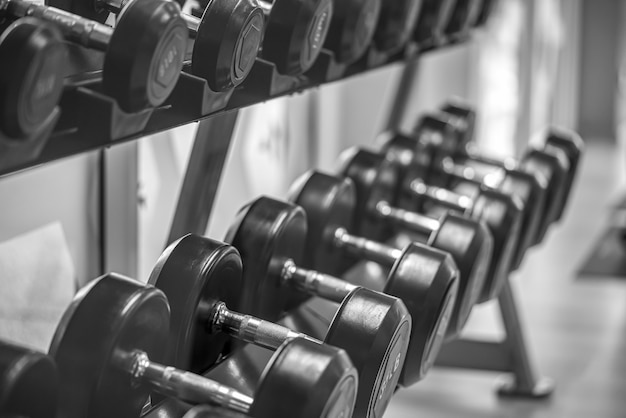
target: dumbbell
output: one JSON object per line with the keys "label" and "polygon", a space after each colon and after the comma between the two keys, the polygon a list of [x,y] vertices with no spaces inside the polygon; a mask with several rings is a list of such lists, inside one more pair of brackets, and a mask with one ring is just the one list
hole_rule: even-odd
{"label": "dumbbell", "polygon": [[[350,416],[358,382],[357,374],[344,351],[298,338],[285,341],[278,349],[267,366],[253,398],[224,385],[196,374],[158,363],[165,355],[169,342],[169,306],[166,297],[160,290],[114,274],[108,274],[92,282],[80,290],[64,314],[54,335],[50,350],[59,370],[60,382],[59,415],[65,418],[104,417],[138,417],[151,392],[177,398],[192,404],[207,404],[220,406],[256,417],[293,417]],[[277,402],[276,393],[285,397]]]}
{"label": "dumbbell", "polygon": [[28,17],[9,23],[0,34],[0,92],[0,131],[10,138],[17,140],[27,138],[40,130],[53,112],[59,102],[63,89],[63,65],[66,59],[67,51],[60,34],[54,26],[34,18]]}
{"label": "dumbbell", "polygon": [[55,7],[41,5],[22,0],[0,0],[0,15],[19,17],[32,16],[54,23],[68,40],[91,49],[106,52],[103,67],[103,87],[105,93],[115,99],[121,108],[128,112],[135,112],[160,105],[165,101],[175,86],[182,66],[187,44],[188,30],[180,14],[180,8],[176,3],[165,0],[132,0],[120,11],[120,4],[112,0],[97,2],[100,7],[119,12],[116,29]]}
{"label": "dumbbell", "polygon": [[484,301],[493,297],[492,289],[500,287],[492,281],[500,280],[500,277],[488,276],[493,250],[493,239],[486,224],[482,221],[448,212],[437,218],[399,208],[395,206],[397,188],[400,183],[399,171],[396,164],[382,155],[362,149],[353,148],[346,151],[341,157],[344,162],[340,171],[342,175],[352,180],[356,190],[356,212],[353,225],[355,233],[372,239],[381,240],[389,239],[393,228],[415,232],[421,235],[426,235],[425,244],[448,253],[452,256],[459,270],[461,287],[465,286],[478,292],[470,297],[476,301]]}
{"label": "dumbbell", "polygon": [[[274,259],[271,246],[259,248],[269,265],[264,266],[266,270],[277,268],[267,277],[248,268],[247,261],[257,266],[260,261],[244,259],[246,266],[242,277],[242,261],[235,247],[200,236],[188,235],[171,245],[160,259],[149,281],[162,290],[170,300],[172,312],[172,340],[175,345],[175,364],[190,364],[193,370],[210,368],[223,353],[222,349],[233,345],[233,338],[274,350],[287,339],[309,337],[273,323],[257,318],[258,305],[249,302],[252,295],[268,306],[274,302],[276,314],[272,315],[265,309],[266,317],[278,318],[286,290],[280,286],[281,281],[298,286],[308,286],[307,279],[297,268],[291,259]],[[393,373],[404,363],[411,326],[411,317],[401,300],[360,288],[348,288],[339,281],[335,282],[343,288],[329,289],[335,292],[327,296],[342,304],[325,338],[326,344],[344,349],[359,372],[359,388],[357,393],[355,410],[358,416],[382,415],[397,383],[399,373]],[[274,240],[287,241],[297,247],[293,231],[285,231],[287,237],[277,236]],[[362,318],[372,312],[378,312],[378,316],[370,316],[371,322],[364,324]],[[227,304],[252,315],[245,315],[226,309]],[[286,248],[277,248],[285,254],[291,255]]]}
{"label": "dumbbell", "polygon": [[[442,194],[424,192],[429,190],[427,181],[433,177],[430,173],[432,166],[430,156],[420,148],[416,148],[416,143],[412,138],[392,133],[384,133],[380,139],[384,142],[381,153],[401,169],[401,174],[397,192],[397,206],[412,211],[424,211],[427,207],[426,203],[443,205],[447,208],[463,213],[472,218],[484,221],[493,237],[493,252],[488,274],[490,287],[485,288],[480,300],[485,301],[496,295],[514,264],[521,232],[521,226],[523,205],[519,198],[483,185],[458,181],[457,186],[460,190],[465,189],[470,196],[459,200],[440,199]],[[442,196],[451,196],[449,193]]]}
{"label": "dumbbell", "polygon": [[486,24],[493,13],[497,5],[498,1],[496,0],[483,0],[483,4],[477,19],[476,18],[475,27],[481,27]]}
{"label": "dumbbell", "polygon": [[[401,249],[396,248],[349,233],[355,213],[356,203],[355,189],[351,180],[314,171],[304,175],[297,180],[290,191],[290,200],[303,208],[307,215],[308,232],[302,264],[305,268],[315,269],[330,274],[342,274],[357,261],[362,260],[374,261],[390,269],[385,286],[385,292],[402,299],[411,312],[424,308],[429,312],[443,312],[449,302],[449,293],[459,277],[459,272],[451,254],[417,243],[412,243]],[[466,321],[473,305],[472,294],[477,290],[471,289],[459,282],[457,297],[450,315],[446,338],[450,340],[458,336]],[[430,314],[426,317],[413,315],[413,325],[414,329],[421,329],[422,325],[418,321],[435,324],[436,322]],[[429,289],[430,295],[426,297],[427,303],[421,296],[424,289]]]}
{"label": "dumbbell", "polygon": [[391,55],[400,51],[409,40],[414,29],[421,9],[422,0],[387,0],[383,2],[378,23],[373,38],[373,44],[378,51]]}
{"label": "dumbbell", "polygon": [[[561,152],[565,153],[569,164],[569,169],[566,176],[564,191],[564,197],[560,202],[557,220],[561,218],[571,192],[571,188],[577,174],[581,155],[584,149],[584,143],[581,137],[575,132],[561,128],[551,127],[546,134],[543,146],[536,149],[551,153],[559,157]],[[475,128],[475,110],[470,106],[457,100],[448,103],[443,106],[442,111],[446,116],[446,120],[453,126],[459,139],[458,145],[452,144],[454,150],[465,151],[474,160],[480,158],[478,151],[470,142],[474,136]],[[507,163],[513,165],[512,161],[508,162],[485,158],[486,162],[499,167]]]}
{"label": "dumbbell", "polygon": [[310,69],[321,52],[321,48],[325,41],[333,14],[333,2],[329,0],[259,0],[259,4],[262,8],[266,17],[266,23],[260,56],[276,65],[277,71],[281,74],[293,76],[300,75]]}
{"label": "dumbbell", "polygon": [[[403,189],[410,192],[399,194],[400,206],[411,207],[415,200],[409,184],[418,177],[426,184],[445,187],[452,190],[462,185],[471,194],[480,193],[480,190],[492,189],[494,197],[501,193],[500,200],[516,200],[520,203],[521,219],[519,240],[514,244],[512,267],[518,267],[540,228],[547,188],[544,178],[516,168],[503,167],[500,172],[487,175],[478,173],[472,165],[455,161],[445,153],[441,153],[438,147],[427,143],[423,143],[403,134],[394,131],[381,134],[380,141],[385,143],[385,149],[388,157],[404,167],[403,172],[404,182]],[[510,201],[511,210],[516,211],[515,202]],[[506,237],[509,233],[503,232],[502,236]],[[414,162],[407,163],[412,157]]]}
{"label": "dumbbell", "polygon": [[[58,398],[58,382],[59,378],[57,369],[52,358],[42,353],[0,340],[0,416],[10,418],[16,417],[25,418],[48,418],[56,415]],[[36,399],[32,398],[36,394]]]}
{"label": "dumbbell", "polygon": [[[503,161],[482,156],[468,146],[463,149],[456,149],[455,140],[460,134],[453,134],[454,130],[458,130],[458,126],[468,126],[464,123],[458,123],[458,117],[439,115],[426,115],[419,121],[414,135],[420,142],[434,144],[436,149],[441,151],[442,156],[452,152],[453,160],[459,159],[476,168],[492,167],[514,169],[531,174],[536,177],[539,184],[545,184],[544,191],[544,206],[538,210],[541,219],[532,243],[536,244],[541,242],[551,223],[558,219],[565,205],[569,192],[567,185],[575,172],[571,168],[570,158],[565,150],[553,145],[546,147],[529,147],[520,160],[512,160]],[[519,194],[524,202],[532,197]],[[537,194],[539,188],[535,187]],[[543,200],[537,197],[537,201]],[[574,156],[572,161],[576,161]],[[450,123],[453,118],[454,122]]]}
{"label": "dumbbell", "polygon": [[361,57],[371,42],[375,32],[381,9],[388,0],[345,0],[334,2],[333,17],[332,17],[325,42],[324,47],[334,52],[335,57],[338,62],[348,64],[353,63]]}
{"label": "dumbbell", "polygon": [[482,4],[483,0],[456,0],[456,4],[452,11],[449,19],[444,31],[444,36],[448,42],[456,42],[461,40],[468,35],[470,30],[475,26],[481,12]]}
{"label": "dumbbell", "polygon": [[457,0],[423,0],[420,14],[413,34],[413,38],[417,43],[421,50],[425,50],[437,47],[444,41],[444,30],[449,21]]}
{"label": "dumbbell", "polygon": [[[360,383],[355,412],[356,416],[381,416],[397,383],[406,386],[421,380],[432,366],[440,348],[454,303],[457,290],[455,282],[447,289],[434,289],[399,276],[385,288],[386,295],[356,286],[336,277],[301,267],[307,232],[307,218],[303,209],[290,203],[263,197],[242,208],[238,215],[236,223],[230,228],[227,238],[239,251],[243,258],[245,282],[250,283],[251,305],[272,319],[299,305],[309,296],[315,296],[341,304],[327,334],[328,343],[344,348],[348,352],[359,370]],[[427,298],[442,290],[448,292],[441,307]],[[410,297],[410,312],[399,299],[387,295]],[[409,343],[406,359],[398,357],[398,347],[406,348],[405,343]],[[403,323],[410,314],[414,318],[412,330]],[[392,364],[399,376],[393,376],[388,369]],[[370,319],[366,325],[361,321],[366,315]],[[398,308],[389,309],[398,303]],[[365,339],[361,333],[368,333]],[[360,368],[358,362],[364,363]]]}
{"label": "dumbbell", "polygon": [[200,18],[185,13],[181,15],[186,22],[191,36],[194,40],[191,65],[191,70],[193,74],[206,80],[213,91],[220,92],[227,91],[241,84],[250,72],[257,56],[264,28],[264,16],[262,10],[254,0],[222,0],[210,2]]}

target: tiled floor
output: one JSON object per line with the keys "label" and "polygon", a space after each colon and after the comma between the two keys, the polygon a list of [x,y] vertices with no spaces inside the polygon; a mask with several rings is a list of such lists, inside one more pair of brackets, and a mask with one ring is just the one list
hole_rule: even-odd
{"label": "tiled floor", "polygon": [[[522,269],[511,278],[525,326],[529,345],[539,370],[556,381],[556,390],[550,399],[541,401],[500,400],[494,392],[497,374],[446,369],[437,369],[423,382],[397,393],[384,417],[389,418],[428,417],[521,417],[525,418],[554,417],[583,417],[626,418],[626,280],[577,278],[577,269],[581,266],[607,222],[610,206],[618,195],[616,158],[621,157],[607,142],[588,147],[574,195],[562,224],[552,229],[543,245],[528,255]],[[499,319],[494,306],[485,306],[475,310],[470,322],[468,334],[498,335]]]}

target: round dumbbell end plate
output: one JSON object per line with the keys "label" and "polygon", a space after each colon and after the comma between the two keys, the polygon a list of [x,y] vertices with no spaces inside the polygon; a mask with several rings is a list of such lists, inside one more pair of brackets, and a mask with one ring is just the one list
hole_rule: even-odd
{"label": "round dumbbell end plate", "polygon": [[[413,243],[408,246],[391,270],[384,292],[401,298],[412,316],[412,328],[406,361],[399,380],[400,385],[408,386],[422,379],[432,364],[432,357],[435,357],[440,347],[440,340],[447,336],[456,335],[465,319],[457,317],[459,310],[455,304],[458,288],[458,271],[450,255],[439,250],[420,244]],[[452,303],[454,310],[450,313],[450,303]]]}
{"label": "round dumbbell end plate", "polygon": [[387,240],[392,234],[391,224],[380,219],[375,210],[379,202],[385,202],[392,205],[395,200],[396,190],[399,180],[399,172],[396,165],[382,155],[366,150],[353,148],[346,151],[341,157],[344,161],[344,166],[340,173],[353,181],[356,191],[356,210],[354,214],[355,234],[379,241]]}
{"label": "round dumbbell end plate", "polygon": [[293,186],[289,193],[290,200],[304,209],[307,215],[308,231],[306,246],[304,253],[303,266],[336,275],[341,273],[350,262],[344,251],[332,245],[335,231],[339,228],[352,229],[353,215],[356,203],[356,198],[354,186],[351,180],[338,178],[315,171],[305,174],[294,182]]}
{"label": "round dumbbell end plate", "polygon": [[17,139],[27,137],[35,133],[49,117],[59,102],[63,89],[64,66],[66,59],[67,51],[60,34],[52,25],[27,17],[12,23],[0,36],[0,62],[11,62],[13,65],[0,67],[0,130],[10,137]]}
{"label": "round dumbbell end plate", "polygon": [[113,97],[125,112],[136,112],[161,105],[169,96],[175,86],[181,71],[186,51],[189,32],[185,22],[180,15],[180,8],[176,2],[158,0],[133,0],[120,14],[106,54],[103,69],[103,85],[105,92]]}
{"label": "round dumbbell end plate", "polygon": [[[43,354],[1,342],[0,347],[0,382],[2,389],[0,393],[0,413],[9,416],[22,416],[30,418],[46,418],[50,416],[51,411],[57,411],[58,374],[56,367],[51,358]],[[33,403],[33,394],[37,394],[37,401]]]}
{"label": "round dumbbell end plate", "polygon": [[482,189],[475,201],[472,212],[473,216],[477,219],[481,219],[488,226],[493,238],[493,255],[487,281],[478,294],[477,303],[486,302],[496,297],[515,264],[516,249],[520,245],[523,204],[519,197],[488,189]]}
{"label": "round dumbbell end plate", "polygon": [[194,45],[192,60],[192,73],[205,79],[213,91],[219,92],[226,91],[242,83],[250,72],[255,61],[260,45],[264,28],[264,18],[262,10],[251,0],[229,0],[221,2],[213,2],[205,10],[200,22]]}
{"label": "round dumbbell end plate", "polygon": [[[272,417],[281,418],[304,417],[308,418],[321,417],[334,418],[351,417],[354,407],[359,378],[357,373],[345,351],[300,339],[296,339],[285,343],[276,351],[265,370],[255,393],[255,398],[249,414],[255,417]],[[280,399],[276,398],[280,393]]]}
{"label": "round dumbbell end plate", "polygon": [[98,418],[139,416],[152,388],[133,382],[128,369],[128,356],[136,351],[146,352],[151,361],[162,362],[168,342],[169,308],[164,294],[158,290],[114,274],[109,274],[94,281],[80,291],[64,314],[54,335],[50,350],[59,370],[60,382],[59,415],[68,418],[91,417]]}
{"label": "round dumbbell end plate", "polygon": [[245,312],[272,321],[278,320],[286,310],[293,309],[310,297],[286,283],[282,283],[281,273],[286,261],[291,260],[297,265],[301,264],[305,243],[307,227],[304,211],[295,205],[265,197],[261,197],[239,211],[236,222],[230,227],[225,240],[232,244],[239,252],[243,261],[244,271],[243,287],[240,291],[242,294]]}
{"label": "round dumbbell end plate", "polygon": [[372,39],[380,13],[381,7],[381,0],[347,0],[334,3],[333,17],[324,46],[328,49],[334,52],[337,61],[343,63],[349,64],[359,59],[366,50]]}
{"label": "round dumbbell end plate", "polygon": [[149,278],[149,283],[162,290],[169,300],[171,312],[168,363],[179,368],[199,373],[207,370],[224,358],[231,352],[234,342],[227,335],[220,333],[210,334],[207,324],[211,309],[219,302],[224,302],[230,310],[239,310],[241,297],[241,262],[237,251],[225,244],[198,235],[187,235],[170,245],[160,257]]}
{"label": "round dumbbell end plate", "polygon": [[378,50],[390,54],[395,53],[407,43],[418,17],[421,6],[421,1],[407,0],[402,1],[383,1],[380,17],[373,39],[374,44]]}
{"label": "round dumbbell end plate", "polygon": [[483,222],[447,212],[440,220],[440,228],[438,232],[431,235],[428,245],[446,252],[450,253],[455,262],[460,273],[459,294],[460,302],[460,314],[463,318],[467,316],[478,299],[481,291],[491,278],[488,276],[494,249],[494,241],[488,228]]}
{"label": "round dumbbell end plate", "polygon": [[344,300],[334,318],[325,339],[326,344],[345,349],[359,373],[359,387],[355,409],[355,416],[370,417],[382,417],[397,384],[405,361],[411,328],[411,317],[404,304],[397,298],[359,287]]}
{"label": "round dumbbell end plate", "polygon": [[275,64],[279,73],[293,76],[302,74],[312,67],[320,52],[327,35],[333,12],[333,3],[329,0],[305,0],[301,1],[277,0],[273,2],[269,18],[266,24],[263,46],[262,57]]}

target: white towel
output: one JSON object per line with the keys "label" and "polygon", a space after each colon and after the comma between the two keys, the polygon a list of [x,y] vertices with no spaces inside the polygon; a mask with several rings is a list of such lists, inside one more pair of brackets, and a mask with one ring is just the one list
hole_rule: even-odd
{"label": "white towel", "polygon": [[74,267],[61,225],[54,223],[21,235],[0,244],[0,339],[10,341],[47,352],[55,329],[64,311],[69,304],[76,290],[76,281]]}

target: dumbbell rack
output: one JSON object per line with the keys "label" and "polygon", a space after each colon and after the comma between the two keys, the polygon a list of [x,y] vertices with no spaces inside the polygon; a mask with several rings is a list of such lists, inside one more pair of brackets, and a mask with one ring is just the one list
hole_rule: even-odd
{"label": "dumbbell rack", "polygon": [[[417,73],[418,51],[416,45],[409,45],[402,53],[388,57],[381,57],[372,52],[357,64],[347,67],[337,64],[330,52],[324,51],[313,69],[305,76],[295,78],[279,76],[272,64],[258,59],[255,68],[243,85],[231,92],[219,94],[207,90],[205,81],[184,73],[170,103],[162,107],[134,114],[126,114],[111,100],[98,92],[98,84],[101,77],[100,70],[87,66],[74,68],[68,79],[61,105],[62,112],[52,115],[59,120],[47,139],[33,138],[21,147],[0,149],[1,155],[12,158],[0,158],[0,176],[6,175],[67,157],[119,144],[194,122],[200,121],[169,235],[168,244],[186,233],[204,234],[210,219],[215,197],[238,116],[238,110],[274,98],[293,94],[331,82],[338,81],[386,66],[404,63],[405,67],[398,89],[388,126],[395,127],[402,121]],[[500,394],[536,398],[548,396],[552,390],[551,381],[539,378],[529,354],[511,286],[507,282],[498,299],[507,338],[500,342],[460,340],[448,344],[443,350],[437,364],[441,366],[510,373],[514,378],[500,390]],[[181,417],[186,406],[175,401],[165,401],[148,411],[145,417]],[[82,50],[73,50],[74,62],[97,62],[98,58]],[[95,116],[77,126],[84,112]]]}

